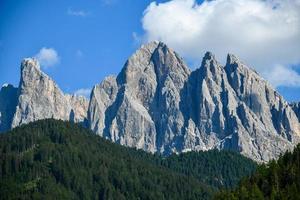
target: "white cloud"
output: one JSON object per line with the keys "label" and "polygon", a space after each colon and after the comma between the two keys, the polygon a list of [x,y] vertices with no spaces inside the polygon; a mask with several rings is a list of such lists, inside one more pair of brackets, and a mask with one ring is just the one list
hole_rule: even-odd
{"label": "white cloud", "polygon": [[84,96],[88,98],[90,97],[91,89],[89,88],[81,88],[83,89],[79,89],[73,93],[76,95],[79,96]]}
{"label": "white cloud", "polygon": [[[160,40],[168,44],[183,56],[189,59],[200,61],[205,51],[212,51],[220,59],[224,62],[228,52],[233,53],[239,56],[243,61],[263,74],[269,74],[267,72],[279,70],[277,65],[286,66],[280,68],[290,72],[293,70],[287,66],[300,64],[300,0],[287,0],[283,1],[277,0],[221,0],[205,1],[200,5],[194,0],[172,0],[172,1],[161,3],[152,2],[144,12],[142,20],[143,27],[145,34],[143,35],[144,41]],[[281,80],[281,85],[290,84],[285,80]],[[271,80],[270,76],[266,75],[267,79]],[[296,71],[292,71],[297,75]]]}
{"label": "white cloud", "polygon": [[74,10],[70,8],[68,8],[67,13],[69,15],[74,16],[85,17],[89,15],[90,13],[86,11],[82,10]]}
{"label": "white cloud", "polygon": [[283,85],[286,86],[295,87],[299,87],[300,85],[300,76],[297,72],[292,69],[287,68],[280,65],[278,65],[274,67],[274,68],[268,75],[270,83],[275,87]]}
{"label": "white cloud", "polygon": [[43,47],[34,57],[37,59],[42,67],[46,67],[46,68],[54,65],[58,63],[59,61],[59,57],[55,49],[51,48],[49,48]]}

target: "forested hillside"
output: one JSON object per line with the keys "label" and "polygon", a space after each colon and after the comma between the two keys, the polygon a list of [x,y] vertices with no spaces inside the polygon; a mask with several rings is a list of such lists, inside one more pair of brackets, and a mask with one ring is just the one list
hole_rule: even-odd
{"label": "forested hillside", "polygon": [[216,199],[232,200],[239,199],[258,199],[268,199],[272,200],[279,199],[288,199],[295,200],[300,199],[300,143],[298,145],[291,154],[291,152],[287,152],[283,155],[276,161],[272,161],[265,165],[259,166],[257,170],[253,175],[248,178],[243,179],[239,185],[235,190],[231,191],[224,191],[217,195]]}
{"label": "forested hillside", "polygon": [[252,173],[257,166],[254,162],[236,153],[223,151],[194,152],[171,156],[167,158],[114,144],[94,134],[90,131],[75,124],[49,119],[32,123],[16,128],[9,132],[0,135],[0,199],[210,199],[218,188],[234,186],[241,178]]}

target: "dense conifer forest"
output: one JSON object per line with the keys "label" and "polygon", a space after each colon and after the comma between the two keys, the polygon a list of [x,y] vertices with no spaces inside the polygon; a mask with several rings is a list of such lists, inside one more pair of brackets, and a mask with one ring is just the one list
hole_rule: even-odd
{"label": "dense conifer forest", "polygon": [[232,191],[224,191],[219,193],[214,199],[227,200],[235,200],[239,199],[250,200],[254,199],[261,200],[259,199],[278,200],[300,200],[300,145],[299,143],[293,152],[287,152],[283,155],[276,161],[271,161],[267,164],[259,166],[256,172],[251,176],[247,178],[242,179],[240,183],[237,188]]}
{"label": "dense conifer forest", "polygon": [[[211,199],[216,191],[223,188],[231,188],[237,184],[241,178],[253,173],[257,165],[252,161],[234,152],[213,150],[205,152],[192,152],[164,157],[156,154],[152,155],[143,151],[118,145],[104,139],[79,125],[66,122],[49,119],[31,123],[27,125],[23,125],[8,132],[0,135],[0,199]],[[283,157],[281,163],[293,158],[289,158],[292,154],[287,157]],[[299,185],[291,185],[291,189],[299,188]],[[287,176],[288,180],[293,179],[293,176]],[[299,152],[297,158],[299,164]],[[299,179],[299,172],[297,178]]]}

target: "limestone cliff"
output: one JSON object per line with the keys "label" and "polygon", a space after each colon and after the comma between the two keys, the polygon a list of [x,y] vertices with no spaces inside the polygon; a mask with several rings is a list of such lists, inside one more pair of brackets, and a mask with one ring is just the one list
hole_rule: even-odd
{"label": "limestone cliff", "polygon": [[18,100],[15,113],[13,118],[11,127],[13,128],[17,126],[41,119],[50,118],[65,120],[70,120],[76,122],[82,122],[85,118],[88,105],[88,101],[83,97],[81,97],[66,95],[62,92],[53,80],[40,70],[39,63],[34,59],[28,58],[30,59],[24,59],[21,65],[21,78],[18,90]]}
{"label": "limestone cliff", "polygon": [[300,126],[295,110],[262,78],[254,71],[241,62],[236,56],[229,54],[227,58],[227,63],[223,66],[217,61],[212,53],[208,52],[204,55],[201,66],[192,73],[178,54],[161,42],[153,42],[143,46],[130,57],[117,77],[109,77],[93,88],[88,114],[89,127],[98,134],[113,141],[127,146],[136,147],[151,152],[160,152],[166,155],[173,153],[196,150],[206,150],[214,148],[235,150],[257,161],[267,161],[276,157],[285,150],[290,149],[299,142]]}

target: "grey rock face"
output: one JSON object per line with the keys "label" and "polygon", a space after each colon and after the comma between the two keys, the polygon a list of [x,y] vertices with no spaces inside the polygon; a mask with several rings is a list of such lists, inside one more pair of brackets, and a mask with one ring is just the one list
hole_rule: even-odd
{"label": "grey rock face", "polygon": [[179,56],[165,45],[157,42],[153,42],[141,48],[128,60],[123,69],[116,79],[112,78],[107,79],[95,87],[92,93],[89,109],[88,119],[90,123],[90,128],[97,133],[118,143],[143,149],[152,152],[158,151],[163,152],[172,152],[173,148],[177,148],[177,140],[180,135],[182,138],[183,116],[179,108],[180,98],[180,91],[189,75],[190,71]]}
{"label": "grey rock face", "polygon": [[294,111],[298,118],[298,119],[300,123],[300,102],[295,102],[290,104],[291,107]]}
{"label": "grey rock face", "polygon": [[7,84],[3,86],[0,91],[0,132],[3,132],[10,129],[13,117],[16,109],[17,101],[17,91],[19,90],[11,85]]}
{"label": "grey rock face", "polygon": [[18,102],[16,107],[16,111],[13,118],[12,123],[12,128],[24,124],[41,119],[51,118],[74,121],[75,122],[80,122],[84,121],[87,112],[88,102],[84,97],[81,97],[66,95],[61,91],[54,81],[41,71],[37,60],[33,59],[24,59],[21,65],[21,79],[18,92]]}
{"label": "grey rock face", "polygon": [[88,114],[89,127],[98,134],[115,142],[125,145],[142,149],[151,152],[160,152],[166,155],[175,152],[206,150],[214,148],[235,150],[257,161],[267,161],[278,156],[282,152],[293,147],[299,141],[300,133],[300,125],[294,109],[263,79],[257,73],[246,66],[234,55],[228,55],[225,67],[218,63],[213,54],[207,52],[204,57],[200,68],[192,72],[175,52],[162,43],[153,42],[144,46],[133,54],[117,77],[109,77],[100,84],[94,87],[91,97]]}
{"label": "grey rock face", "polygon": [[68,95],[62,92],[52,79],[41,71],[36,60],[32,59],[25,59],[21,66],[21,79],[19,88],[14,88],[9,85],[2,88],[0,92],[0,131],[4,131],[22,124],[41,119],[51,118],[81,122],[86,120],[89,128],[103,137],[120,144],[141,149],[150,152],[159,152],[165,155],[182,152],[191,151],[207,150],[215,148],[235,150],[259,162],[265,162],[276,157],[281,153],[294,147],[300,140],[300,103],[288,104],[269,84],[254,71],[241,62],[236,56],[229,54],[225,66],[221,65],[212,53],[208,52],[204,55],[201,66],[192,72],[179,56],[171,49],[161,42],[153,42],[143,46],[130,57],[117,77],[109,76],[93,88],[90,101],[82,97]]}
{"label": "grey rock face", "polygon": [[104,79],[101,84],[95,86],[92,91],[90,102],[89,106],[88,113],[89,128],[99,135],[104,136],[103,133],[105,126],[106,121],[108,120],[108,115],[106,118],[106,112],[109,107],[110,109],[112,105],[115,100],[118,90],[117,82],[116,81],[116,77],[112,76],[111,76]]}
{"label": "grey rock face", "polygon": [[201,149],[202,142],[207,149],[215,148],[222,149],[230,149],[238,151],[251,158],[258,161],[267,161],[278,156],[282,152],[293,147],[293,145],[299,143],[299,124],[296,115],[285,100],[264,80],[254,71],[248,68],[233,55],[228,55],[227,62],[224,67],[219,64],[211,53],[206,53],[203,59],[202,66],[197,70],[191,74],[187,89],[188,99],[192,99],[192,104],[187,106],[192,109],[187,117],[188,120],[192,119],[193,123],[197,128],[193,135],[193,141],[202,140],[198,148],[194,143],[189,141],[189,145],[184,147],[193,150]]}

